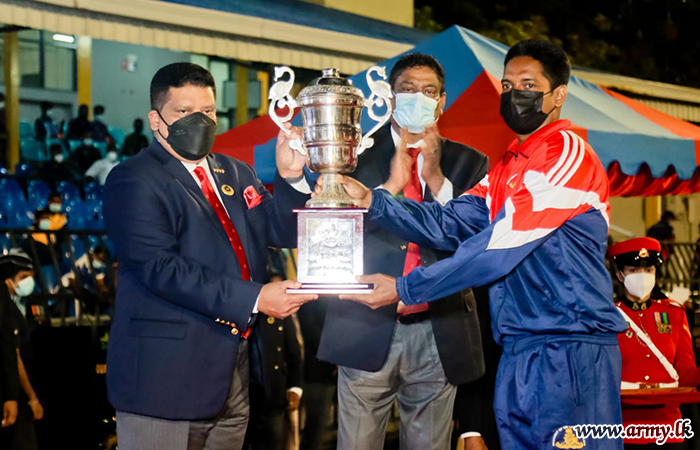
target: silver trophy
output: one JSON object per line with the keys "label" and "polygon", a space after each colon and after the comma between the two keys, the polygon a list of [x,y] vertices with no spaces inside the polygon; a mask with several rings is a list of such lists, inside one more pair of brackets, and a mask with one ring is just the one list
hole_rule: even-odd
{"label": "silver trophy", "polygon": [[[336,180],[336,174],[353,172],[357,165],[357,157],[374,143],[371,135],[387,122],[391,115],[391,87],[386,81],[385,67],[372,66],[367,72],[367,82],[372,94],[366,100],[361,90],[339,75],[338,69],[323,69],[321,77],[315,79],[301,91],[296,100],[289,95],[294,83],[294,73],[288,66],[275,67],[275,82],[269,92],[270,104],[269,113],[273,121],[287,134],[292,133],[283,125],[293,117],[295,108],[300,107],[303,121],[302,137],[290,141],[290,147],[306,156],[309,169],[320,174],[323,179],[323,188],[321,193],[307,202],[304,209],[294,210],[298,215],[298,252],[297,277],[303,287],[297,291],[333,294],[344,293],[371,292],[372,286],[355,282],[355,276],[363,274],[363,215],[367,210],[358,208]],[[370,118],[378,123],[363,137],[360,125],[362,110],[366,107]],[[277,116],[276,109],[285,107],[289,109],[285,116]],[[279,80],[286,74],[290,76],[285,80]],[[381,79],[373,79],[375,72]]]}

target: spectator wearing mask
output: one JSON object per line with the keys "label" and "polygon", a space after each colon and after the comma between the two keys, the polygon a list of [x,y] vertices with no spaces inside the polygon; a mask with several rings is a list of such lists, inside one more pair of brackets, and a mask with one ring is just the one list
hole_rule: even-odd
{"label": "spectator wearing mask", "polygon": [[47,203],[47,207],[49,214],[49,227],[42,229],[55,230],[61,230],[67,223],[68,219],[64,211],[62,202],[63,200],[60,194],[54,191],[49,194]]}
{"label": "spectator wearing mask", "polygon": [[[3,282],[0,286],[0,407],[2,411],[0,415],[0,424],[1,428],[11,427],[16,421],[20,387],[14,336],[11,295],[7,283]],[[11,271],[11,258],[0,258],[0,280],[5,280],[10,276],[5,274]]]}
{"label": "spectator wearing mask", "polygon": [[85,174],[87,181],[95,179],[101,187],[105,184],[108,174],[115,166],[119,164],[117,149],[114,144],[108,144],[106,157],[99,160],[92,164]]}
{"label": "spectator wearing mask", "polygon": [[43,141],[47,139],[58,138],[59,136],[59,129],[54,123],[52,113],[51,111],[54,105],[50,102],[45,101],[40,103],[41,113],[40,117],[36,119],[34,127],[35,129],[35,137],[37,141]]}
{"label": "spectator wearing mask", "polygon": [[114,141],[109,133],[107,125],[104,122],[104,117],[105,109],[103,105],[96,105],[93,111],[92,132],[92,137],[95,142],[106,142],[110,143]]}
{"label": "spectator wearing mask", "polygon": [[22,244],[22,250],[29,255],[33,255],[35,250],[40,266],[48,268],[50,273],[53,268],[53,260],[52,251],[57,258],[60,254],[58,251],[59,247],[56,243],[58,239],[54,233],[48,233],[44,232],[52,229],[52,214],[46,209],[38,209],[34,215],[34,223],[31,228],[38,232],[33,232]]}
{"label": "spectator wearing mask", "polygon": [[88,118],[89,112],[88,105],[84,104],[79,106],[78,116],[70,121],[68,125],[67,136],[66,135],[67,140],[80,140],[87,135],[92,136],[92,124]]}
{"label": "spectator wearing mask", "polygon": [[37,450],[38,446],[33,422],[42,419],[44,413],[43,408],[32,386],[24,361],[31,356],[29,337],[30,329],[26,317],[28,310],[25,298],[32,294],[35,287],[33,265],[27,254],[17,249],[12,249],[9,254],[0,258],[0,276],[4,282],[2,288],[7,290],[12,301],[10,308],[12,315],[12,332],[15,338],[15,356],[17,360],[18,375],[21,388],[19,396],[17,416],[14,426],[4,429],[0,435],[0,448],[11,450]]}
{"label": "spectator wearing mask", "polygon": [[133,127],[133,132],[126,137],[123,144],[122,149],[123,156],[128,157],[136,155],[141,149],[148,147],[149,144],[148,139],[143,133],[143,123],[142,119],[138,118],[134,120]]}
{"label": "spectator wearing mask", "polygon": [[69,158],[69,162],[74,172],[80,176],[84,176],[87,170],[97,161],[101,159],[101,153],[93,144],[92,134],[88,132],[83,135],[81,146],[75,149]]}
{"label": "spectator wearing mask", "polygon": [[51,159],[42,166],[33,172],[29,179],[36,179],[44,181],[48,185],[50,189],[55,190],[59,182],[74,182],[74,178],[69,165],[65,160],[64,151],[61,144],[55,143],[50,146],[50,155]]}

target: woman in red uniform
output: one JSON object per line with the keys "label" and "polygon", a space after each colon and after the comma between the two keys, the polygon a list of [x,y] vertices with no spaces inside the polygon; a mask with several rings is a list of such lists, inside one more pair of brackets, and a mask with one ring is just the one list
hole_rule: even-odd
{"label": "woman in red uniform", "polygon": [[[655,287],[657,266],[662,263],[660,242],[651,238],[637,238],[618,243],[610,247],[609,252],[617,268],[616,276],[625,288],[624,295],[619,297],[617,305],[628,324],[628,330],[618,335],[622,359],[622,389],[659,388],[685,386],[697,386],[700,382],[700,371],[695,364],[691,335],[683,307],[677,303],[668,299]],[[657,424],[674,424],[681,416],[678,406],[667,406],[660,408],[627,407],[623,406],[623,421],[625,426],[632,424],[646,425]],[[625,438],[625,449],[658,448],[655,439],[643,438],[632,439]],[[682,449],[682,437],[666,441],[665,448]]]}

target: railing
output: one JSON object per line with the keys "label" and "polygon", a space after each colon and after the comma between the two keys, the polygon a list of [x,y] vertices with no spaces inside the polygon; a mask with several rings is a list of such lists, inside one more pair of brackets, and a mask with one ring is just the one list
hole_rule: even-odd
{"label": "railing", "polygon": [[[3,253],[7,253],[10,248],[22,248],[34,262],[34,275],[37,287],[34,293],[25,299],[28,311],[33,306],[41,306],[46,313],[42,320],[51,321],[53,325],[64,326],[73,321],[68,315],[71,301],[77,300],[80,307],[76,308],[75,323],[80,324],[86,321],[96,330],[104,318],[101,314],[104,306],[110,303],[114,297],[114,283],[105,283],[106,290],[96,289],[99,285],[90,250],[98,246],[105,248],[105,280],[116,280],[111,255],[105,230],[78,230],[66,229],[50,231],[8,228],[0,228],[0,243]],[[70,273],[75,281],[71,286],[64,286],[63,277]],[[38,243],[31,235],[44,236],[48,245]],[[77,262],[84,254],[87,261],[79,268]],[[85,287],[91,283],[95,289],[88,292]]]}
{"label": "railing", "polygon": [[675,286],[685,287],[691,289],[691,296],[697,300],[700,295],[700,244],[694,243],[669,243],[663,245],[662,252],[664,255],[664,262],[657,273],[657,281],[659,285],[669,291]]}

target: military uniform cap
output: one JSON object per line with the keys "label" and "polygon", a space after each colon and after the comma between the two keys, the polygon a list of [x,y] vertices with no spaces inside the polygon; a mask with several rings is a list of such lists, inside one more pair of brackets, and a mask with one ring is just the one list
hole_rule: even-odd
{"label": "military uniform cap", "polygon": [[657,266],[663,263],[661,256],[661,246],[658,240],[646,237],[631,239],[614,244],[609,249],[608,253],[620,270],[625,266],[643,267],[650,266]]}

